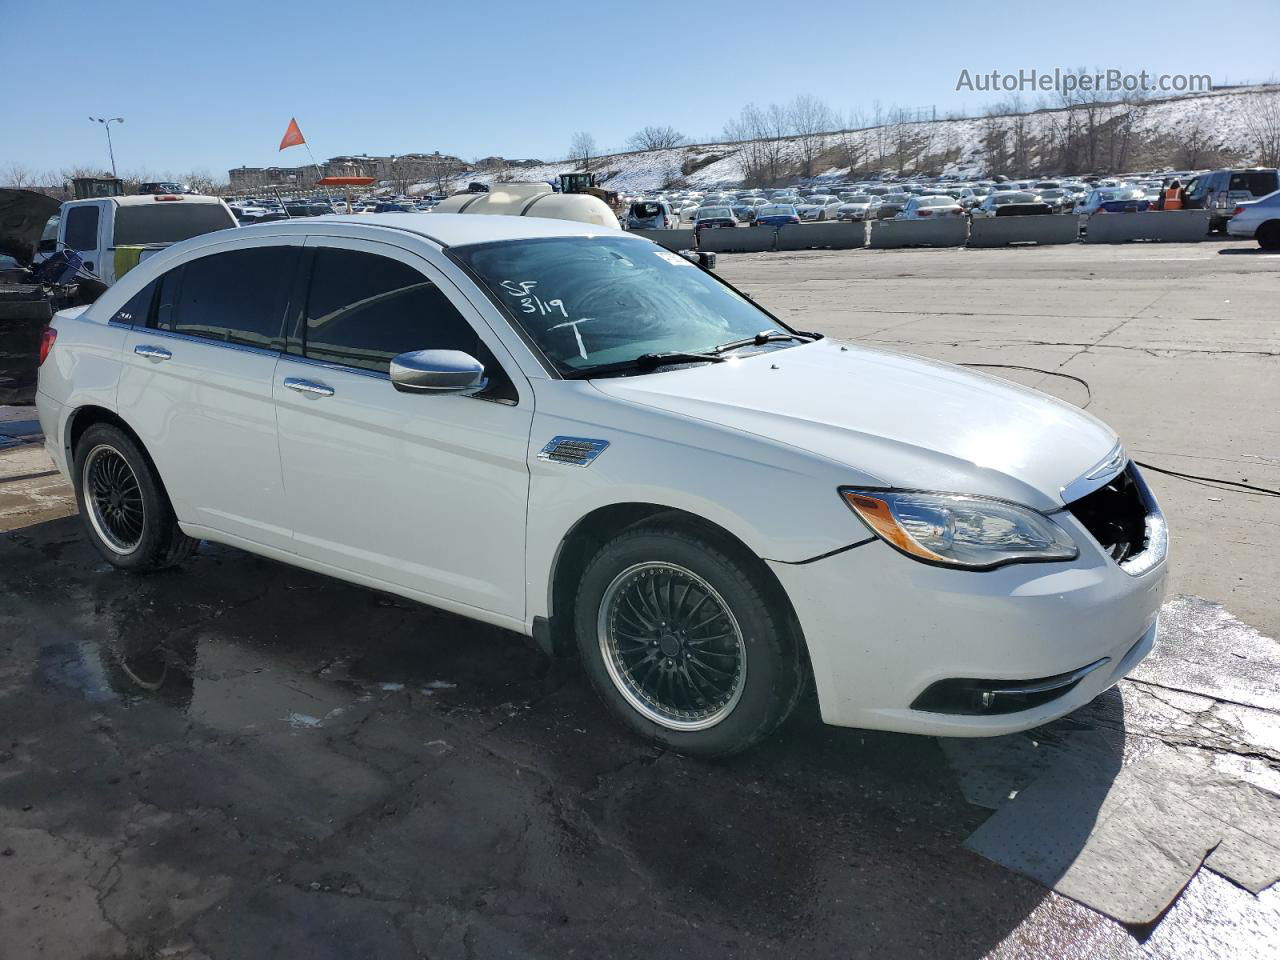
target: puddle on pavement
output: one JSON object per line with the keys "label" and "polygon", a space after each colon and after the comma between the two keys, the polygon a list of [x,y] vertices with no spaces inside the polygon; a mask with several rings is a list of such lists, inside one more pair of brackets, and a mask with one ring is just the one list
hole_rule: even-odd
{"label": "puddle on pavement", "polygon": [[[197,577],[157,576],[132,580],[108,575],[66,589],[73,634],[98,638],[47,643],[41,648],[39,673],[46,684],[75,690],[92,702],[119,701],[127,705],[146,700],[180,710],[197,723],[226,732],[313,730],[337,721],[356,704],[393,698],[441,713],[505,719],[521,711],[548,688],[548,662],[520,637],[414,604],[260,560],[267,584],[255,594],[242,569],[222,570],[222,550],[206,547],[190,567]],[[231,578],[230,590],[219,593],[222,579]]]}

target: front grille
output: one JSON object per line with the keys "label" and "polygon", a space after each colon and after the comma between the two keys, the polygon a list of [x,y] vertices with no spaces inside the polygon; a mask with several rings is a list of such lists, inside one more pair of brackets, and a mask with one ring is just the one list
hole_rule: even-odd
{"label": "front grille", "polygon": [[1148,535],[1147,519],[1148,509],[1138,481],[1134,478],[1134,466],[1130,464],[1107,484],[1067,505],[1068,509],[1118,564],[1140,553],[1146,548]]}

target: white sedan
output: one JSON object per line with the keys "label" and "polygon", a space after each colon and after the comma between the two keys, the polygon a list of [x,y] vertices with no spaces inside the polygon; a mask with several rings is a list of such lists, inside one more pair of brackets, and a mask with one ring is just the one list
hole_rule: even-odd
{"label": "white sedan", "polygon": [[170,247],[133,270],[92,305],[60,312],[43,338],[37,406],[49,453],[74,486],[86,535],[109,565],[135,573],[181,563],[208,539],[530,635],[550,654],[576,653],[602,700],[632,731],[682,753],[715,757],[744,749],[776,729],[812,682],[823,719],[832,724],[941,735],[988,736],[1029,728],[1078,708],[1120,679],[1152,650],[1166,577],[1166,527],[1151,493],[1110,428],[1070,404],[988,375],[796,330],[688,259],[622,231],[567,221],[497,216],[393,214],[296,219],[201,236]]}
{"label": "white sedan", "polygon": [[835,219],[837,210],[842,203],[837,197],[826,195],[810,196],[807,200],[796,205],[797,212],[802,220],[808,220],[821,221],[829,219]]}
{"label": "white sedan", "polygon": [[925,195],[911,198],[895,218],[901,220],[938,219],[964,216],[964,209],[955,199],[946,195]]}
{"label": "white sedan", "polygon": [[1262,249],[1269,250],[1280,250],[1280,190],[1254,201],[1245,202],[1235,207],[1226,227],[1228,235],[1236,237],[1255,238]]}

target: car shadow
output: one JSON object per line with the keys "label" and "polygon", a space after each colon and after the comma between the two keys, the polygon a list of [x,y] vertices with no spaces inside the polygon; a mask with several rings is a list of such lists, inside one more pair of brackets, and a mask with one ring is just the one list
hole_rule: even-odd
{"label": "car shadow", "polygon": [[1253,247],[1226,247],[1218,250],[1218,255],[1235,256],[1241,255],[1248,256],[1273,256],[1280,255],[1280,251],[1272,250],[1267,250],[1257,246]]}
{"label": "car shadow", "polygon": [[[381,804],[394,813],[343,828],[350,840],[325,847],[325,874],[354,874],[365,887],[401,882],[412,901],[422,858],[364,863],[361,851],[380,843],[396,851],[439,840],[411,811],[447,807],[457,866],[441,862],[434,880],[443,903],[474,900],[469,871],[483,871],[483,883],[519,902],[521,915],[592,916],[586,941],[597,952],[621,956],[660,932],[671,953],[753,957],[910,955],[982,958],[1022,925],[1048,894],[1044,886],[966,849],[965,841],[993,812],[972,801],[972,782],[1024,785],[1046,772],[1044,756],[1090,763],[1090,784],[1105,783],[1119,770],[1124,748],[1123,705],[1115,695],[1016,740],[1046,744],[1033,763],[1011,759],[1009,751],[958,759],[933,738],[824,726],[811,694],[778,733],[747,755],[711,763],[668,754],[627,734],[614,724],[575,666],[548,662],[528,641],[509,632],[207,543],[184,568],[147,577],[128,577],[105,566],[82,539],[74,516],[0,536],[0,590],[25,612],[12,651],[35,660],[32,685],[10,695],[10,703],[54,697],[62,710],[82,697],[91,716],[106,712],[123,762],[147,782],[149,757],[188,750],[157,739],[175,735],[162,713],[181,716],[185,738],[199,738],[199,762],[186,769],[166,759],[165,790],[175,808],[206,804],[209,781],[221,780],[228,804],[244,810],[261,803],[262,777],[240,783],[245,770],[266,769],[283,819],[261,813],[261,832],[286,831],[295,819],[337,819],[332,797],[314,789],[315,776],[353,762],[374,768],[393,783]],[[1070,821],[1053,825],[1055,849],[1067,855],[1084,847],[1103,795],[1083,790]],[[521,955],[562,955],[567,943],[541,920],[520,938]],[[315,922],[286,912],[271,920],[287,937],[290,925]],[[609,923],[620,903],[629,903],[627,923]],[[399,955],[392,940],[374,953]],[[536,860],[536,880],[521,870]],[[241,833],[256,829],[242,813]],[[539,860],[543,843],[557,852]]]}

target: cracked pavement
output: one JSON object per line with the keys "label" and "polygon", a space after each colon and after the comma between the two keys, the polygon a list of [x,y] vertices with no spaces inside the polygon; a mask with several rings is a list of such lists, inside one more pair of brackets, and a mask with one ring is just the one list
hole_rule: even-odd
{"label": "cracked pavement", "polygon": [[[1276,955],[1280,889],[1252,892],[1214,872],[1213,853],[1156,924],[1124,926],[966,847],[969,838],[1081,755],[1114,775],[1148,776],[1153,758],[1201,757],[1270,804],[1280,779],[1280,681],[1272,665],[1280,623],[1275,592],[1280,558],[1266,535],[1280,525],[1278,502],[1152,475],[1175,536],[1171,640],[1135,677],[1070,717],[1013,739],[954,741],[823,727],[810,699],[778,736],[750,755],[714,765],[665,754],[630,737],[609,719],[572,664],[550,664],[517,635],[210,544],[182,569],[139,579],[112,572],[84,541],[66,488],[37,444],[16,444],[0,457],[0,653],[0,959],[80,958],[435,957],[1262,957]],[[1280,437],[1274,417],[1240,414],[1279,406],[1278,259],[1227,254],[1236,244],[1003,251],[907,251],[720,257],[720,272],[784,316],[805,313],[804,325],[955,361],[1023,364],[1085,377],[1094,391],[1090,409],[1118,428],[1141,458],[1194,472],[1280,487]],[[1063,379],[1013,370],[1009,375],[1083,404],[1083,387]],[[0,421],[29,419],[31,410],[9,408]]]}

